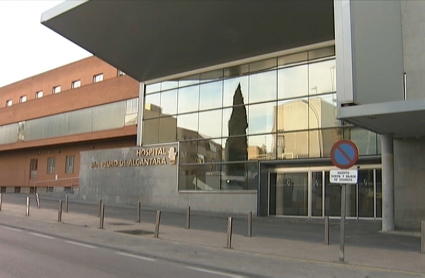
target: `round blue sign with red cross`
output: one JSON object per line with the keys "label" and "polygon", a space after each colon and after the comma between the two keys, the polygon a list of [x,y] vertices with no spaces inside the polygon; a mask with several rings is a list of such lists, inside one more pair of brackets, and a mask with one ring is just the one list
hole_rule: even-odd
{"label": "round blue sign with red cross", "polygon": [[349,140],[340,140],[335,143],[332,148],[330,153],[330,157],[333,164],[339,168],[343,169],[347,169],[351,167],[357,162],[359,153],[358,154],[358,149],[355,143]]}

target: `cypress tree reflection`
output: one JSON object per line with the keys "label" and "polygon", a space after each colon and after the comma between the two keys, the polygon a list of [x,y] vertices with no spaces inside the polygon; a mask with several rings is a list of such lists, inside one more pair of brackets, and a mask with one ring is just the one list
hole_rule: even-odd
{"label": "cypress tree reflection", "polygon": [[[231,115],[228,124],[228,131],[229,137],[226,141],[226,160],[230,162],[237,161],[246,161],[248,156],[247,147],[247,137],[246,132],[248,125],[247,118],[247,114],[241,89],[240,82],[233,96],[233,107]],[[227,175],[232,175],[245,176],[245,165],[240,163],[235,164],[228,164],[227,169]],[[239,137],[232,137],[237,136]]]}

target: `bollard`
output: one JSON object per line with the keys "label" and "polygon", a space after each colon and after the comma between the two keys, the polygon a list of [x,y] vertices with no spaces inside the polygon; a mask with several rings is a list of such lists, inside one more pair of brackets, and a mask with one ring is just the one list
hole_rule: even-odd
{"label": "bollard", "polygon": [[2,195],[0,192],[0,210],[1,212],[2,204]]}
{"label": "bollard", "polygon": [[421,221],[421,253],[425,253],[425,221]]}
{"label": "bollard", "polygon": [[69,206],[69,199],[68,195],[66,195],[65,204],[65,212],[68,212]]}
{"label": "bollard", "polygon": [[61,222],[62,220],[62,200],[59,200],[58,213],[58,222]]}
{"label": "bollard", "polygon": [[99,202],[99,211],[98,215],[100,218],[101,214],[101,211],[102,207],[101,209],[102,205],[102,199],[100,199]]}
{"label": "bollard", "polygon": [[30,197],[27,197],[26,208],[26,216],[29,216],[30,214]]}
{"label": "bollard", "polygon": [[140,223],[141,221],[141,202],[138,202],[137,211],[137,218],[136,222]]}
{"label": "bollard", "polygon": [[158,210],[156,215],[155,230],[154,237],[157,238],[158,238],[159,232],[160,220],[161,216],[161,212],[162,211]]}
{"label": "bollard", "polygon": [[104,215],[105,205],[103,204],[102,203],[101,208],[100,213],[101,211],[100,218],[100,224],[99,229],[103,229],[104,227]]}
{"label": "bollard", "polygon": [[228,221],[227,234],[227,248],[230,249],[231,249],[232,235],[232,217],[228,217]]}
{"label": "bollard", "polygon": [[40,203],[39,194],[37,193],[35,193],[36,200],[37,206],[37,208],[40,208]]}
{"label": "bollard", "polygon": [[190,229],[190,205],[187,209],[186,220],[186,227],[184,228],[189,229]]}
{"label": "bollard", "polygon": [[324,241],[326,245],[329,245],[329,216],[325,216],[324,221],[324,237],[325,237]]}
{"label": "bollard", "polygon": [[252,237],[252,212],[251,210],[248,214],[248,237]]}

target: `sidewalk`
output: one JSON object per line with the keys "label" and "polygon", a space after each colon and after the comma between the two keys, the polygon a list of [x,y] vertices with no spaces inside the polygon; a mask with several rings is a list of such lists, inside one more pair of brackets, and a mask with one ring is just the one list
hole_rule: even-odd
{"label": "sidewalk", "polygon": [[[120,219],[105,218],[104,230],[99,230],[99,218],[88,214],[70,212],[62,214],[62,223],[57,223],[58,215],[57,210],[44,208],[38,209],[32,205],[29,218],[25,216],[25,205],[4,203],[0,215],[0,223],[7,225],[36,230],[40,232],[51,233],[58,233],[63,237],[77,237],[83,241],[134,252],[140,251],[138,239],[149,240],[154,242],[159,240],[153,238],[154,227],[153,223],[136,223],[132,221]],[[239,252],[279,258],[302,260],[310,262],[333,264],[338,263],[339,253],[339,244],[326,245],[315,242],[254,236],[250,237],[234,234],[232,242],[232,249],[228,252]],[[345,246],[345,265],[350,266],[390,270],[406,274],[425,275],[425,255],[418,252],[351,246]],[[221,232],[189,229],[167,225],[160,225],[159,238],[163,241],[226,250],[226,231]],[[147,234],[137,236],[120,233],[124,231],[142,231]],[[77,226],[81,230],[77,235],[75,230]],[[29,220],[34,221],[29,226]]]}

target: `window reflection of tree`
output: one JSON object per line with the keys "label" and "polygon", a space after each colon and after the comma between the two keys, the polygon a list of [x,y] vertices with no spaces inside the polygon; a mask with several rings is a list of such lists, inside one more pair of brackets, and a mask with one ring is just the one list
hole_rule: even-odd
{"label": "window reflection of tree", "polygon": [[[248,156],[247,145],[247,138],[246,131],[248,127],[246,107],[245,106],[240,84],[240,82],[233,96],[233,106],[231,115],[228,124],[228,131],[229,137],[226,141],[226,160],[230,162],[235,161],[246,161]],[[227,167],[227,175],[235,175],[244,176],[245,169],[245,165],[239,163],[237,164],[229,164]]]}

